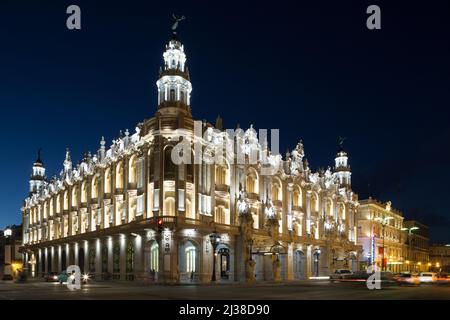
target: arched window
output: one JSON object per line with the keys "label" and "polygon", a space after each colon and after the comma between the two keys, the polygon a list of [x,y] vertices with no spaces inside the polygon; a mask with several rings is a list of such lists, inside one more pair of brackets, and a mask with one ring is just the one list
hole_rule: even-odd
{"label": "arched window", "polygon": [[272,200],[279,201],[283,200],[282,199],[281,185],[279,181],[277,179],[272,185]]}
{"label": "arched window", "polygon": [[49,202],[49,216],[53,216],[54,210],[54,198],[51,198]]}
{"label": "arched window", "polygon": [[258,176],[255,170],[253,169],[251,169],[246,178],[246,191],[249,193],[253,193],[258,194]]}
{"label": "arched window", "polygon": [[98,197],[98,179],[95,175],[92,180],[91,189],[91,196],[93,199],[97,199]]}
{"label": "arched window", "polygon": [[69,201],[68,192],[67,190],[64,194],[64,202],[63,206],[64,210],[69,210]]}
{"label": "arched window", "polygon": [[215,221],[216,223],[225,224],[227,219],[226,218],[226,213],[224,207],[221,205],[216,207]]}
{"label": "arched window", "polygon": [[43,219],[47,219],[48,211],[48,204],[46,201],[44,204],[43,217]]}
{"label": "arched window", "polygon": [[170,101],[175,101],[175,89],[170,89]]}
{"label": "arched window", "polygon": [[83,182],[81,188],[81,203],[86,203],[87,201],[87,183],[85,182]]}
{"label": "arched window", "polygon": [[196,249],[194,245],[190,244],[185,248],[185,263],[186,271],[187,273],[196,272]]}
{"label": "arched window", "polygon": [[185,103],[186,103],[185,99],[185,95],[184,91],[181,91],[180,94],[180,100]]}
{"label": "arched window", "polygon": [[111,192],[111,169],[109,168],[108,167],[105,171],[104,180],[104,191],[106,194],[110,194]]}
{"label": "arched window", "polygon": [[128,180],[130,184],[136,184],[137,182],[137,169],[136,156],[134,155],[130,158],[129,163],[129,175]]}
{"label": "arched window", "polygon": [[328,199],[327,202],[326,208],[326,212],[329,216],[333,216],[333,203],[331,199]]}
{"label": "arched window", "polygon": [[72,192],[72,204],[71,202],[72,207],[76,207],[77,205],[77,188],[75,187],[73,187]]}
{"label": "arched window", "polygon": [[56,200],[56,213],[60,213],[61,209],[61,198],[60,194],[58,194]]}
{"label": "arched window", "polygon": [[293,194],[293,206],[300,207],[302,206],[302,193],[300,187],[296,186],[294,189]]}
{"label": "arched window", "polygon": [[167,216],[174,216],[175,214],[175,199],[172,197],[167,197],[164,202],[164,209],[163,207],[164,212],[163,214]]}
{"label": "arched window", "polygon": [[123,189],[123,169],[122,162],[118,162],[116,165],[116,180],[115,186],[116,184],[116,189]]}
{"label": "arched window", "polygon": [[150,249],[150,270],[157,272],[159,271],[159,244],[158,246],[157,242],[153,242]]}
{"label": "arched window", "polygon": [[222,164],[224,165],[216,165],[215,175],[215,183],[218,185],[229,185],[229,175],[228,173],[229,171],[226,164]]}

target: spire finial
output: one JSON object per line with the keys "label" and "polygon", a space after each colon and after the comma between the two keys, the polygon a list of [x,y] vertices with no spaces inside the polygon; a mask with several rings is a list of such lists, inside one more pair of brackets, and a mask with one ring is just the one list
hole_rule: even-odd
{"label": "spire finial", "polygon": [[343,146],[344,142],[346,139],[346,137],[342,137],[340,136],[339,135],[338,140],[339,151],[344,151],[344,147]]}
{"label": "spire finial", "polygon": [[42,148],[38,148],[37,157],[36,163],[41,163],[42,165],[41,154]]}
{"label": "spire finial", "polygon": [[67,146],[66,151],[66,158],[65,156],[66,160],[67,161],[71,161],[71,157],[69,148]]}

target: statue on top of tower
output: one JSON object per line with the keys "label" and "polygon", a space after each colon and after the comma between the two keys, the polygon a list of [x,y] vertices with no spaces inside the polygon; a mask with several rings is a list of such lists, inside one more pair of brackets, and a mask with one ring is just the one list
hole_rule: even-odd
{"label": "statue on top of tower", "polygon": [[342,137],[340,136],[339,135],[338,140],[339,151],[343,151],[344,150],[343,146],[344,142],[346,139],[346,137]]}
{"label": "statue on top of tower", "polygon": [[174,14],[172,14],[172,19],[173,17],[174,23],[172,25],[172,31],[175,36],[176,34],[176,30],[178,27],[179,22],[186,19],[184,15],[179,17],[178,17]]}

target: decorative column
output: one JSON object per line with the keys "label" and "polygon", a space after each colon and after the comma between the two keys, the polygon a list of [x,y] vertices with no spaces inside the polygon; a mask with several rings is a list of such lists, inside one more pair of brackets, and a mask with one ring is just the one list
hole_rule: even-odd
{"label": "decorative column", "polygon": [[246,196],[245,191],[241,191],[237,203],[237,210],[239,214],[239,220],[242,238],[243,246],[243,257],[245,264],[245,281],[251,284],[256,281],[255,274],[255,268],[256,262],[252,258],[252,254],[253,236],[252,238],[253,230],[253,220],[252,215],[250,211],[249,205],[244,197]]}

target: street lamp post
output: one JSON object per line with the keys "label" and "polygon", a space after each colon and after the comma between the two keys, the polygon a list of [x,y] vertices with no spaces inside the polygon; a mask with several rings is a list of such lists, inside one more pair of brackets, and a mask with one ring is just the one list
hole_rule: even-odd
{"label": "street lamp post", "polygon": [[212,244],[213,250],[213,266],[211,282],[215,282],[216,280],[216,250],[218,245],[220,241],[220,236],[218,233],[214,232],[213,233],[209,235],[211,244]]}
{"label": "street lamp post", "polygon": [[375,220],[379,221],[382,227],[382,245],[383,249],[382,254],[382,271],[385,271],[385,226],[390,222],[388,221],[394,218],[387,216],[383,215],[383,217],[381,218],[376,218]]}
{"label": "street lamp post", "polygon": [[[414,227],[408,227],[410,228],[404,227],[400,229],[403,231],[408,231],[408,260],[412,260],[411,257],[411,239],[412,231],[417,230],[420,228],[416,226],[412,226]],[[410,269],[409,271],[411,271]]]}

